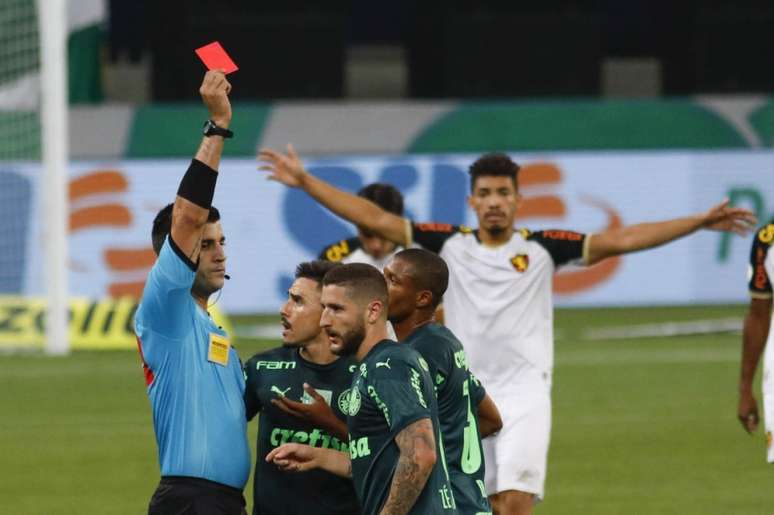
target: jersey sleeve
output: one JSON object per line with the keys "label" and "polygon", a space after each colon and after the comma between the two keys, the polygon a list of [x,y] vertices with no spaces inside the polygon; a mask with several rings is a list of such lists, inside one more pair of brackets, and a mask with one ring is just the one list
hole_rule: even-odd
{"label": "jersey sleeve", "polygon": [[253,419],[257,413],[263,409],[257,394],[258,388],[258,381],[257,372],[255,368],[255,359],[250,359],[245,365],[243,370],[246,384],[244,395],[244,399],[246,411],[246,419],[249,421]]}
{"label": "jersey sleeve", "polygon": [[531,233],[525,238],[529,241],[534,241],[541,245],[551,256],[554,263],[557,268],[568,263],[579,264],[586,264],[588,255],[588,245],[590,238],[585,234],[571,231],[559,230],[545,230]]}
{"label": "jersey sleeve", "polygon": [[470,397],[473,402],[473,404],[477,406],[483,400],[486,395],[486,390],[478,379],[473,373],[468,371],[468,377]]}
{"label": "jersey sleeve", "polygon": [[459,232],[472,232],[468,227],[443,223],[418,223],[407,221],[408,226],[407,231],[410,236],[407,240],[409,248],[415,242],[431,252],[439,253],[447,240]]}
{"label": "jersey sleeve", "polygon": [[348,238],[350,239],[341,240],[323,248],[318,257],[319,260],[334,262],[340,262],[354,251],[359,248],[361,244],[359,238]]}
{"label": "jersey sleeve", "polygon": [[158,258],[147,277],[138,311],[137,323],[149,330],[171,338],[185,334],[190,328],[190,324],[187,319],[190,315],[192,299],[190,291],[194,281],[196,266],[177,246],[170,236],[163,245]]}
{"label": "jersey sleeve", "polygon": [[772,298],[772,289],[771,280],[765,268],[765,262],[771,245],[774,240],[774,224],[770,224],[757,232],[753,242],[750,257],[749,274],[749,290],[751,298],[768,299]]}
{"label": "jersey sleeve", "polygon": [[373,370],[369,370],[370,382],[368,392],[373,402],[382,412],[391,431],[396,434],[412,423],[425,418],[431,418],[430,404],[431,400],[426,398],[425,392],[430,385],[425,384],[429,379],[427,373],[423,373],[418,362],[414,364],[391,356],[390,362],[383,366],[378,362]]}

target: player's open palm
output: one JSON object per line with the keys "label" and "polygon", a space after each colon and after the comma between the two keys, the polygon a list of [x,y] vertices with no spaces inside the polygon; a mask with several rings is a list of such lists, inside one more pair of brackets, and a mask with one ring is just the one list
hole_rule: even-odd
{"label": "player's open palm", "polygon": [[257,169],[270,172],[268,179],[276,181],[290,187],[299,187],[307,173],[303,166],[300,158],[290,143],[287,147],[287,154],[283,154],[267,148],[261,149],[258,156],[258,160],[262,163]]}
{"label": "player's open palm", "polygon": [[321,395],[311,386],[305,383],[303,388],[313,401],[310,403],[306,403],[294,401],[285,397],[280,397],[271,401],[276,407],[288,414],[315,425],[321,426],[327,428],[335,427],[337,419],[332,409]]}
{"label": "player's open palm", "polygon": [[754,228],[757,221],[756,216],[750,211],[744,208],[732,207],[728,204],[731,202],[727,199],[710,209],[705,215],[704,228],[720,231],[733,232],[742,235],[747,233]]}
{"label": "player's open palm", "polygon": [[266,461],[274,464],[281,470],[289,472],[302,472],[314,469],[318,466],[317,462],[315,448],[308,445],[304,445],[295,443],[288,443],[280,446],[272,450],[266,457]]}

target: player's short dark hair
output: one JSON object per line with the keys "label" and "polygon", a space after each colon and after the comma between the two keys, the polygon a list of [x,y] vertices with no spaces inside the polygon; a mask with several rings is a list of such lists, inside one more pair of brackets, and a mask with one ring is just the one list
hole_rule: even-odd
{"label": "player's short dark hair", "polygon": [[511,178],[516,189],[518,190],[518,174],[520,167],[506,154],[499,152],[485,154],[479,157],[469,168],[471,192],[473,191],[477,178],[485,176],[506,176]]}
{"label": "player's short dark hair", "polygon": [[[159,255],[164,242],[171,229],[173,207],[174,203],[170,203],[159,211],[154,219],[152,229],[152,244],[156,255]],[[213,223],[220,220],[220,214],[216,207],[211,206],[209,212],[207,223]]]}
{"label": "player's short dark hair", "polygon": [[380,271],[372,265],[361,263],[350,263],[334,267],[326,274],[323,280],[323,286],[335,285],[345,288],[349,297],[359,301],[365,301],[380,300],[386,307],[388,300],[388,294],[386,280]]}
{"label": "player's short dark hair", "polygon": [[404,206],[403,196],[400,191],[390,184],[384,183],[373,183],[364,187],[356,194],[373,202],[385,210],[399,216],[403,216]]}
{"label": "player's short dark hair", "polygon": [[318,289],[322,288],[323,279],[328,272],[341,264],[339,263],[321,260],[313,260],[315,261],[302,262],[296,267],[295,274],[295,279],[306,278],[314,281],[318,284]]}
{"label": "player's short dark hair", "polygon": [[437,307],[440,303],[444,294],[447,289],[449,280],[449,272],[448,267],[444,260],[436,254],[426,250],[417,248],[409,248],[401,251],[394,255],[394,259],[400,259],[410,264],[411,268],[410,274],[413,282],[418,290],[429,290],[432,294],[432,308]]}

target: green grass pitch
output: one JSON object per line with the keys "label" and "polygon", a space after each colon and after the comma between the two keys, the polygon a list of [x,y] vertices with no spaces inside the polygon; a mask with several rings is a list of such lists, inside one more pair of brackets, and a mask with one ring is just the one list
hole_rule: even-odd
{"label": "green grass pitch", "polygon": [[[584,330],[594,327],[743,316],[744,306],[558,310],[553,429],[545,501],[535,509],[538,515],[581,514],[595,515],[650,514],[700,515],[711,514],[774,514],[774,467],[765,464],[763,433],[747,436],[735,418],[740,335],[727,334],[591,341],[582,338]],[[136,351],[120,352],[79,352],[65,358],[24,355],[0,356],[0,512],[12,514],[142,514],[159,478],[149,405]],[[243,340],[236,343],[243,359],[276,342]],[[250,423],[250,440],[254,444],[256,424]],[[245,494],[250,508],[252,489],[249,484]],[[253,322],[248,317],[234,323]]]}

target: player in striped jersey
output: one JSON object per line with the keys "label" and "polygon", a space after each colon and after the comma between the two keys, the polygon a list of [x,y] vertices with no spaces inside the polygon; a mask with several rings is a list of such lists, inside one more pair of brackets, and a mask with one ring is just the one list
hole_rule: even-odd
{"label": "player in striped jersey", "polygon": [[772,284],[771,280],[774,276],[774,253],[770,250],[774,241],[774,219],[772,222],[760,228],[755,236],[751,250],[749,270],[749,290],[751,299],[743,330],[743,349],[739,387],[738,417],[744,428],[750,433],[756,430],[759,424],[759,413],[757,403],[753,394],[753,381],[761,355],[764,354],[764,368],[762,385],[767,445],[767,461],[774,464],[774,445],[771,440],[774,429],[774,351],[771,343],[774,333],[770,330],[772,317]]}

